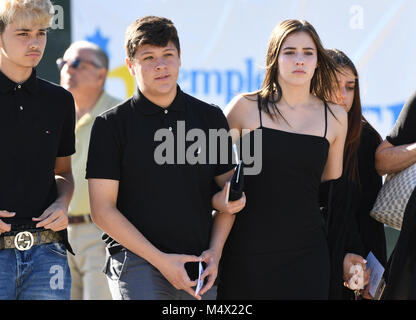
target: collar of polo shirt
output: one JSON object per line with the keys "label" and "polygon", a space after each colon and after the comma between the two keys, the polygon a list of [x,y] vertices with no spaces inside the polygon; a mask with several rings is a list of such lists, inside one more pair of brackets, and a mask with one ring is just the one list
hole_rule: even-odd
{"label": "collar of polo shirt", "polygon": [[173,111],[185,111],[185,104],[183,100],[183,94],[178,84],[177,86],[177,92],[176,96],[174,100],[170,106],[166,108],[161,107],[155,104],[146,98],[139,88],[137,88],[132,100],[132,106],[135,107],[145,114],[150,115],[160,113],[166,110]]}
{"label": "collar of polo shirt", "polygon": [[30,93],[34,93],[37,91],[38,87],[36,75],[36,70],[34,67],[31,75],[25,82],[20,84],[16,83],[11,80],[5,75],[0,71],[0,92],[5,93],[10,92],[14,90],[20,85],[19,89],[23,89],[29,91]]}

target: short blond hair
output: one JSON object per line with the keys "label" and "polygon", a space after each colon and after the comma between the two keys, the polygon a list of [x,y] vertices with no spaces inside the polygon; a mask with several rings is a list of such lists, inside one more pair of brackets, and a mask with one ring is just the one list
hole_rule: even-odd
{"label": "short blond hair", "polygon": [[54,8],[50,0],[0,0],[0,34],[3,33],[7,25],[17,21],[21,22],[22,26],[29,24],[35,24],[43,26],[47,28],[50,26],[55,12]]}

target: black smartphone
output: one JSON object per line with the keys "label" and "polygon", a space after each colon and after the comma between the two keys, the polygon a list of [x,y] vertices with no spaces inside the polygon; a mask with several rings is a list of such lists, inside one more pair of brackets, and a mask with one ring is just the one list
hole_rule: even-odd
{"label": "black smartphone", "polygon": [[238,164],[231,180],[229,194],[228,200],[231,201],[235,201],[241,198],[242,197],[244,182],[243,165],[241,159]]}

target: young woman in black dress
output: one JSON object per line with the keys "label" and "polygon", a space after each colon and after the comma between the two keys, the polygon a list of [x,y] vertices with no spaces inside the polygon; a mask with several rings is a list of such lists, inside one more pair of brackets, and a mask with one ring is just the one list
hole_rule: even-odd
{"label": "young woman in black dress", "polygon": [[259,175],[245,175],[246,207],[237,215],[224,249],[220,266],[218,292],[218,299],[328,299],[330,264],[327,242],[318,204],[319,186],[322,181],[340,178],[342,172],[343,152],[347,126],[347,114],[343,107],[326,102],[333,96],[333,84],[336,79],[336,68],[324,49],[314,28],[307,21],[285,20],[275,28],[269,42],[266,61],[266,74],[261,89],[257,92],[239,95],[230,102],[225,111],[230,127],[234,132],[233,141],[239,139],[243,131],[248,130],[251,140],[256,132],[260,131],[262,135],[262,169]]}
{"label": "young woman in black dress", "polygon": [[[363,116],[362,112],[358,77],[358,73],[352,61],[341,50],[326,50],[336,64],[339,70],[337,74],[338,87],[334,101],[343,107],[348,113],[348,131],[344,151],[344,168],[342,177],[335,181],[330,181],[322,184],[320,191],[321,205],[330,210],[327,214],[328,240],[331,259],[331,270],[330,299],[354,299],[353,291],[344,288],[341,280],[342,272],[342,261],[349,251],[366,257],[370,251],[374,254],[381,264],[386,265],[386,244],[384,226],[369,215],[382,184],[382,179],[378,174],[375,168],[375,152],[382,139],[378,133]],[[364,297],[371,298],[366,291]],[[330,188],[332,188],[331,194],[328,198]]]}

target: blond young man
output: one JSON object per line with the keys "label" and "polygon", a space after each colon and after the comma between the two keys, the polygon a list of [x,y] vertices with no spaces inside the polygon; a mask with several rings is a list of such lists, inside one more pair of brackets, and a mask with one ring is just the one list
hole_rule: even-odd
{"label": "blond young man", "polygon": [[75,110],[72,95],[62,88],[44,80],[37,78],[35,68],[41,60],[45,48],[47,31],[54,13],[53,6],[49,0],[1,0],[0,5],[0,102],[0,147],[2,153],[0,163],[0,299],[14,300],[51,299],[70,299],[71,279],[67,258],[67,249],[72,252],[67,239],[66,227],[68,223],[67,210],[73,191],[73,180],[71,166],[71,156],[74,152],[75,139],[74,134]]}
{"label": "blond young man", "polygon": [[57,64],[60,71],[60,84],[66,89],[71,92],[75,100],[76,118],[75,132],[76,136],[76,152],[72,157],[72,164],[75,188],[73,197],[69,207],[68,214],[69,219],[68,234],[71,244],[77,255],[68,257],[72,280],[71,300],[107,300],[111,297],[106,278],[102,271],[105,260],[105,245],[101,238],[102,233],[92,221],[90,217],[90,207],[88,193],[88,184],[85,178],[85,173],[89,142],[91,130],[95,117],[121,102],[105,92],[104,87],[109,65],[108,56],[98,45],[85,41],[78,41],[71,44],[62,58],[57,60]]}
{"label": "blond young man", "polygon": [[[113,299],[216,299],[215,281],[218,271],[218,265],[224,244],[234,219],[233,213],[240,211],[245,206],[245,198],[227,203],[225,196],[226,188],[215,194],[214,182],[222,188],[233,173],[234,164],[218,162],[210,164],[194,163],[181,159],[175,164],[160,164],[157,160],[156,152],[161,143],[154,138],[159,132],[171,133],[176,144],[186,143],[180,131],[181,126],[189,132],[204,132],[207,136],[210,129],[228,129],[228,125],[222,110],[183,93],[177,84],[181,61],[179,41],[176,29],[170,19],[148,16],[137,20],[128,27],[126,34],[127,64],[139,87],[133,97],[96,118],[92,131],[87,166],[92,219],[104,231],[109,255],[105,269]],[[199,263],[206,265],[201,279],[206,280],[199,293],[197,289]],[[222,212],[213,218],[212,206]],[[226,152],[231,150],[229,144]]]}

